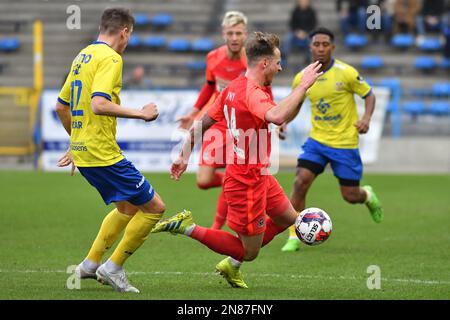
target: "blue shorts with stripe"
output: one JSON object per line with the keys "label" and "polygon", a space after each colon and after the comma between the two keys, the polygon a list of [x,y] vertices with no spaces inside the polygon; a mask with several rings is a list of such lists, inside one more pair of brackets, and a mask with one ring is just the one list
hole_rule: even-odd
{"label": "blue shorts with stripe", "polygon": [[320,174],[329,162],[335,176],[341,181],[341,185],[358,185],[362,177],[363,167],[359,151],[359,149],[345,149],[329,147],[309,137],[302,147],[303,151],[298,158],[298,166],[308,168],[316,174]]}
{"label": "blue shorts with stripe", "polygon": [[104,201],[107,205],[112,202],[127,201],[134,205],[141,205],[153,199],[155,191],[147,180],[134,166],[131,162],[126,159],[124,159],[112,165],[104,167],[77,167],[81,173],[90,184],[96,188],[101,195]]}

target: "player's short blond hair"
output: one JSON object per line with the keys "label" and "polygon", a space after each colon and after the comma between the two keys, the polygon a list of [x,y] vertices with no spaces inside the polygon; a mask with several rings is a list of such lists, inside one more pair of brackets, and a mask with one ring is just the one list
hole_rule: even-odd
{"label": "player's short blond hair", "polygon": [[222,27],[225,27],[234,26],[238,24],[242,23],[247,26],[247,18],[242,12],[238,11],[229,11],[225,13],[222,23]]}

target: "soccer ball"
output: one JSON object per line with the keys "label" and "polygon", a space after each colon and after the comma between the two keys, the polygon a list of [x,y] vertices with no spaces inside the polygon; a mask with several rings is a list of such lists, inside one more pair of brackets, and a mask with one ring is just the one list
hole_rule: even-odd
{"label": "soccer ball", "polygon": [[332,231],[332,223],[330,218],[327,213],[323,210],[318,208],[307,208],[300,213],[296,220],[295,225],[295,230],[298,237],[302,242],[308,245],[317,245],[322,243],[326,241],[330,235]]}

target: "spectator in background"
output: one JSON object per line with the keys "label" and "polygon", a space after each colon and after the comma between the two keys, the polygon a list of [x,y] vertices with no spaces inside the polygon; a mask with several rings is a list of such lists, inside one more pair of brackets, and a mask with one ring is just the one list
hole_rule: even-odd
{"label": "spectator in background", "polygon": [[420,8],[420,4],[418,0],[396,0],[394,7],[394,33],[413,33],[415,26],[415,18]]}
{"label": "spectator in background", "polygon": [[300,47],[305,54],[305,64],[309,64],[309,41],[308,34],[316,27],[317,21],[316,12],[310,5],[310,0],[298,0],[296,5],[291,14],[289,25],[290,31],[283,41],[283,46],[282,51],[284,64],[287,65],[287,58],[293,47]]}
{"label": "spectator in background", "polygon": [[339,14],[340,24],[342,33],[346,35],[352,31],[352,29],[356,29],[356,31],[360,33],[364,33],[366,29],[366,12],[368,4],[368,0],[337,0],[337,10]]}
{"label": "spectator in background", "polygon": [[133,69],[132,75],[124,84],[124,89],[148,89],[151,87],[151,83],[150,79],[145,76],[145,70],[143,66],[138,66]]}
{"label": "spectator in background", "polygon": [[422,8],[420,12],[416,18],[416,23],[417,33],[419,37],[424,36],[428,30],[432,30],[440,32],[443,32],[444,28],[445,1],[446,0],[434,0],[430,1],[423,1]]}

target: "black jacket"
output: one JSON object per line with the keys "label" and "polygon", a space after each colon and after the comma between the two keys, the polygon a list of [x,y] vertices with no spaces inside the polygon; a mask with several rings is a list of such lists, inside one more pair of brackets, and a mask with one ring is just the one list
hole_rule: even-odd
{"label": "black jacket", "polygon": [[317,23],[316,14],[314,10],[310,7],[305,10],[301,9],[297,6],[292,13],[289,25],[291,31],[303,30],[307,32],[311,31],[315,28]]}

